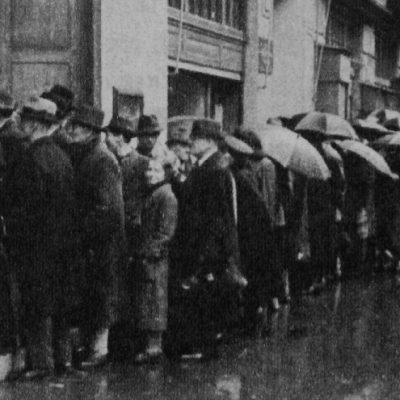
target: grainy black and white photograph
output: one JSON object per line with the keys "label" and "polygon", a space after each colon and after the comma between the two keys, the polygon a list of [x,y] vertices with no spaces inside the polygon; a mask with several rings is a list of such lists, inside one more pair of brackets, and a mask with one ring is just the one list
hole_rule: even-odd
{"label": "grainy black and white photograph", "polygon": [[400,400],[400,0],[0,0],[0,400]]}

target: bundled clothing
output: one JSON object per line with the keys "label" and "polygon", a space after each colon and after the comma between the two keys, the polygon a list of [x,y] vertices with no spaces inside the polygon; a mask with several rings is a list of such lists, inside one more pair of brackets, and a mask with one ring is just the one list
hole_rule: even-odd
{"label": "bundled clothing", "polygon": [[170,184],[163,182],[148,189],[142,209],[142,222],[139,239],[140,247],[139,254],[140,254],[135,273],[136,285],[137,329],[144,331],[165,331],[167,326],[168,293],[169,243],[173,236],[176,228],[178,207],[177,201],[172,191]]}

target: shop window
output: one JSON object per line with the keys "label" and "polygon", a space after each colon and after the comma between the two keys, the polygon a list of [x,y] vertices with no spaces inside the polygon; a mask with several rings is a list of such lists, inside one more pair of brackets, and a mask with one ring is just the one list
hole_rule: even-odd
{"label": "shop window", "polygon": [[395,41],[391,37],[391,36],[383,32],[378,31],[376,34],[375,48],[376,50],[376,76],[380,78],[386,79],[390,79],[394,76],[397,60],[397,45]]}
{"label": "shop window", "polygon": [[241,30],[243,28],[244,2],[241,0],[169,0],[169,7],[177,8],[181,8],[181,1],[184,1],[184,9],[191,14],[225,25]]}

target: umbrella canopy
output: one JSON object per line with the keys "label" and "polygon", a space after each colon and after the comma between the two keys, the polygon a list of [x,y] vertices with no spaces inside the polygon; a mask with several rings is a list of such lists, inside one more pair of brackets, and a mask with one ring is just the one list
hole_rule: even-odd
{"label": "umbrella canopy", "polygon": [[316,148],[298,134],[285,128],[279,126],[267,125],[266,129],[258,133],[264,151],[266,155],[280,164],[284,167],[298,173],[311,179],[326,180],[331,176],[329,169],[324,160]]}
{"label": "umbrella canopy", "polygon": [[396,132],[391,134],[390,134],[380,138],[376,140],[371,144],[374,148],[395,147],[400,147],[400,132]]}
{"label": "umbrella canopy", "polygon": [[400,131],[400,115],[399,117],[393,118],[388,120],[383,123],[384,127],[391,131]]}
{"label": "umbrella canopy", "polygon": [[371,148],[363,143],[352,140],[346,140],[342,141],[335,141],[335,145],[342,149],[345,153],[348,152],[352,153],[358,156],[363,159],[370,165],[379,172],[392,178],[393,179],[398,179],[398,175],[392,172],[389,166],[385,160],[381,155]]}
{"label": "umbrella canopy", "polygon": [[354,122],[353,126],[356,131],[360,136],[370,140],[392,133],[390,130],[381,125],[376,122],[369,120],[358,119]]}
{"label": "umbrella canopy", "polygon": [[326,159],[328,163],[331,162],[339,165],[343,168],[344,163],[342,158],[338,151],[334,148],[330,142],[323,142],[322,145],[323,155],[324,159]]}
{"label": "umbrella canopy", "polygon": [[382,124],[387,121],[395,118],[400,117],[400,113],[398,111],[387,109],[382,108],[380,109],[375,110],[368,115],[366,119],[370,121],[374,121],[377,123]]}
{"label": "umbrella canopy", "polygon": [[359,139],[352,126],[344,119],[336,115],[319,112],[311,112],[304,117],[296,126],[295,130],[299,132],[320,136],[322,136],[322,139],[327,137],[341,139],[353,139],[357,140]]}

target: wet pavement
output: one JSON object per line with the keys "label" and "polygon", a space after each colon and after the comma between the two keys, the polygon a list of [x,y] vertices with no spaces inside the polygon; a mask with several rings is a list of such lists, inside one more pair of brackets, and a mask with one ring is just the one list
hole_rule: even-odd
{"label": "wet pavement", "polygon": [[217,361],[172,363],[167,361],[154,366],[111,365],[83,380],[63,380],[51,379],[38,383],[17,383],[0,385],[0,400],[38,399],[45,400],[93,399],[97,400],[158,399],[178,400],[185,399],[213,400],[302,399],[332,399],[355,400],[400,399],[400,291],[392,277],[380,277],[371,282],[360,280],[341,283],[331,287],[318,297],[302,297],[294,300],[292,306],[286,306],[270,319],[270,333],[264,338],[248,340],[238,340],[223,347],[220,357]]}

